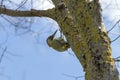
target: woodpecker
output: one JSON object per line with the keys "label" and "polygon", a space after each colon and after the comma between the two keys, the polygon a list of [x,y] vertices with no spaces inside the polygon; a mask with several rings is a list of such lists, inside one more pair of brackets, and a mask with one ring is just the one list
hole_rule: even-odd
{"label": "woodpecker", "polygon": [[57,37],[59,38],[54,38],[57,31],[57,29],[52,35],[47,38],[47,43],[49,47],[51,47],[56,50],[60,52],[62,52],[68,50],[69,47],[70,49],[70,46],[67,41],[66,41],[61,37],[63,36]]}

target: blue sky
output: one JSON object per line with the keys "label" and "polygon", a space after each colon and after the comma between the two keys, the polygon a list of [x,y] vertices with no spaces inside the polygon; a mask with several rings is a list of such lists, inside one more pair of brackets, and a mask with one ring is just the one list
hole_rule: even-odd
{"label": "blue sky", "polygon": [[[84,74],[83,70],[78,60],[75,56],[73,52],[69,49],[68,51],[74,55],[70,55],[67,51],[65,52],[58,52],[51,48],[46,44],[46,38],[50,35],[57,29],[59,29],[59,28],[58,24],[54,21],[52,19],[43,17],[39,18],[17,18],[6,17],[15,24],[19,23],[18,27],[16,27],[16,28],[11,24],[7,22],[1,16],[0,21],[0,53],[1,55],[6,47],[6,53],[5,51],[4,56],[0,65],[0,80],[49,80],[75,80],[75,77],[83,76]],[[117,6],[116,8],[116,4],[119,4],[119,0],[111,1],[110,3],[110,0],[101,0],[101,2],[103,10],[103,17],[107,30],[109,30],[115,23],[119,18],[120,11],[119,8],[120,6]],[[120,56],[119,51],[120,53],[120,39],[118,39],[118,40],[111,44],[112,49],[114,58],[115,57]],[[52,5],[50,6],[49,3],[45,2],[39,3],[39,4],[37,3],[41,0],[37,0],[39,1],[35,1],[35,5],[33,5],[33,8],[40,9],[46,9],[49,7],[53,7]],[[118,30],[117,26],[109,35],[111,38],[111,40],[115,38],[114,35],[118,36],[119,32],[120,34],[120,29]],[[82,78],[76,79],[79,80],[84,80],[84,77],[80,77]],[[30,31],[27,27],[32,27]],[[24,29],[19,27],[25,27],[27,28]],[[59,31],[57,35],[58,37],[59,35]],[[19,20],[21,20],[20,24],[19,21]],[[27,20],[26,21],[26,22],[23,21]],[[43,6],[38,6],[41,5]],[[21,0],[17,0],[19,1]]]}

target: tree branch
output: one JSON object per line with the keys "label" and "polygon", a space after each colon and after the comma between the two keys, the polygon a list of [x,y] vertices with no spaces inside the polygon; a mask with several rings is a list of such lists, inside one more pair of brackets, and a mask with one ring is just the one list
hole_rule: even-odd
{"label": "tree branch", "polygon": [[54,7],[53,9],[43,10],[38,10],[32,9],[29,11],[22,11],[18,10],[20,11],[17,10],[7,9],[4,7],[5,8],[0,7],[0,14],[3,14],[16,17],[31,17],[38,16],[39,17],[44,16],[53,18],[54,16],[53,17],[54,11]]}

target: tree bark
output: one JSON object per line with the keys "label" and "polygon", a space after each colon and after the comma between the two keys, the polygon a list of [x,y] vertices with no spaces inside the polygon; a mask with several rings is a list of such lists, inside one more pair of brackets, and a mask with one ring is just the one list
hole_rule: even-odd
{"label": "tree bark", "polygon": [[0,14],[5,14],[10,16],[25,17],[42,16],[46,16],[52,18],[57,21],[62,31],[71,47],[74,52],[79,60],[85,72],[85,80],[119,80],[119,76],[118,71],[116,67],[113,59],[111,54],[112,54],[110,43],[111,43],[106,30],[104,24],[102,20],[101,11],[102,11],[99,2],[99,0],[95,0],[91,1],[87,0],[52,0],[55,5],[55,8],[45,11],[38,10],[24,11],[17,11],[9,9],[4,8],[0,8]]}
{"label": "tree bark", "polygon": [[6,7],[0,7],[0,14],[3,14],[15,17],[19,17],[17,16],[22,17],[32,17],[36,16],[41,17],[41,16],[52,17],[54,13],[54,7],[53,9],[45,10],[38,10],[32,9],[28,11],[27,10],[25,11],[14,10],[5,8]]}
{"label": "tree bark", "polygon": [[[76,55],[83,67],[85,72],[85,80],[119,80],[118,73],[118,71],[116,67],[113,59],[111,54],[112,54],[111,48],[110,45],[110,40],[108,36],[108,34],[104,26],[104,24],[102,20],[101,11],[102,11],[99,2],[99,0],[94,0],[90,2],[89,0],[85,1],[85,0],[78,1],[80,0],[64,0],[64,3],[66,6],[67,7],[63,9],[56,12],[57,17],[58,15],[56,22],[57,20],[63,32],[66,37],[68,42],[75,53]],[[53,0],[56,6],[61,3],[54,0]]]}

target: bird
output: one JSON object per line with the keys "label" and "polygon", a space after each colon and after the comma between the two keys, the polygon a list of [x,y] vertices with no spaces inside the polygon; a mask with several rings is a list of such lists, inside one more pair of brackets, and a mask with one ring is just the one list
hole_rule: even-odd
{"label": "bird", "polygon": [[54,49],[59,52],[62,52],[68,50],[69,47],[70,49],[70,47],[69,43],[62,38],[62,36],[61,36],[57,38],[55,38],[55,34],[56,34],[58,30],[57,29],[54,33],[47,38],[47,42],[48,46],[53,48]]}

